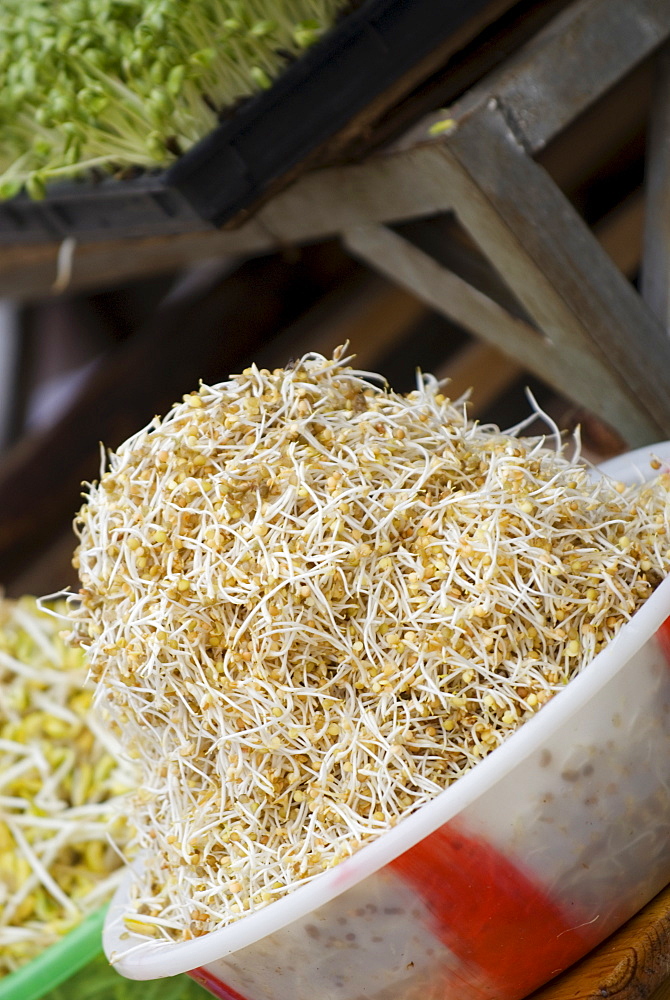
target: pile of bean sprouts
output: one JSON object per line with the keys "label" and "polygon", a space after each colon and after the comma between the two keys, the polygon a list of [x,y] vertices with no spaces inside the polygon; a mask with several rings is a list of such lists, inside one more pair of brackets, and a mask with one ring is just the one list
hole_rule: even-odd
{"label": "pile of bean sprouts", "polygon": [[87,668],[81,652],[68,647],[59,636],[62,621],[39,610],[31,597],[18,601],[0,600],[0,977],[16,969],[37,955],[109,899],[119,879],[121,860],[109,838],[110,831],[118,842],[123,842],[124,832],[120,802],[132,779],[117,764],[104,729],[91,715],[92,687],[86,682]]}
{"label": "pile of bean sprouts", "polygon": [[669,569],[669,475],[662,471],[650,485],[632,488],[596,477],[561,444],[468,421],[465,400],[450,403],[433,377],[419,376],[416,392],[396,395],[377,376],[353,370],[340,350],[331,360],[312,353],[282,370],[247,369],[223,384],[200,387],[117,449],[76,521],[82,604],[73,612],[74,638],[86,647],[101,704],[114,715],[128,754],[141,767],[142,787],[133,807],[138,847],[149,848],[146,874],[137,881],[129,928],[180,941],[225,925],[303,885],[421,807],[500,744],[593,658],[633,614]]}

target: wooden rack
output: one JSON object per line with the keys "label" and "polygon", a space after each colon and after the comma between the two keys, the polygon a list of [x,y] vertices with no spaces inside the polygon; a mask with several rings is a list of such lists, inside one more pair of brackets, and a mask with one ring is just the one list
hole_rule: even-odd
{"label": "wooden rack", "polygon": [[[204,255],[253,256],[337,236],[354,255],[499,350],[611,425],[633,446],[670,436],[670,343],[668,336],[669,111],[668,58],[663,47],[670,35],[670,0],[577,0],[558,13],[540,32],[466,93],[453,106],[422,117],[397,142],[359,162],[311,171],[266,203],[237,229],[164,238],[63,247],[45,246],[0,251],[0,293],[34,293],[63,285],[64,259],[70,288],[118,279],[123,271],[134,276],[155,269],[157,257],[168,267]],[[597,237],[539,161],[542,151],[639,65],[654,58],[657,68],[647,166],[647,184],[641,294],[604,250]],[[399,225],[439,216],[456,221],[511,294],[512,309],[464,279],[399,230]]]}

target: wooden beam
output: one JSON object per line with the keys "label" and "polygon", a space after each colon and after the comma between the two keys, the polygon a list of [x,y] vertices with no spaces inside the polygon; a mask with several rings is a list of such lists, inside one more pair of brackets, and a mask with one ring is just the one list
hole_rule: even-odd
{"label": "wooden beam", "polygon": [[510,127],[528,153],[537,154],[567,126],[664,42],[670,33],[670,4],[656,0],[578,0],[567,7],[497,71],[471,90],[452,110],[456,118],[466,117],[495,98]]}
{"label": "wooden beam", "polygon": [[[361,221],[400,220],[430,215],[448,208],[448,195],[439,179],[432,181],[429,173],[424,176],[423,163],[434,155],[433,151],[419,148],[390,155],[380,155],[362,164],[325,169],[306,175],[271,201],[252,219],[237,230],[201,232],[186,235],[78,243],[71,251],[69,281],[58,291],[71,293],[86,288],[106,288],[130,278],[183,267],[194,261],[231,255],[241,257],[264,254],[290,246],[328,239]],[[41,244],[36,246],[0,247],[0,297],[27,299],[53,294],[59,273],[58,264],[59,244]]]}
{"label": "wooden beam", "polygon": [[[659,434],[626,392],[622,391],[612,371],[588,350],[589,342],[575,334],[568,344],[552,330],[553,339],[511,314],[487,296],[444,268],[430,256],[384,226],[369,225],[356,227],[345,234],[345,243],[351,251],[391,279],[411,290],[427,303],[467,330],[518,362],[567,398],[590,409],[615,427],[626,437],[656,439]],[[507,270],[511,262],[530,271],[525,251],[518,243],[512,242],[496,214],[485,204],[484,213],[473,221],[496,229],[494,250],[490,255],[495,264],[497,255],[505,252]],[[544,282],[541,302],[546,308],[546,297],[556,293]],[[524,296],[503,271],[524,305]],[[445,171],[445,184],[451,183],[452,173]],[[474,195],[470,192],[468,210],[472,210]],[[506,244],[500,245],[503,236]]]}
{"label": "wooden beam", "polygon": [[501,350],[513,356],[523,355],[527,359],[529,368],[544,378],[550,374],[550,363],[546,352],[552,345],[545,344],[543,336],[527,323],[513,316],[492,299],[453,273],[444,268],[428,254],[385,226],[370,224],[355,226],[344,234],[344,245],[353,253],[387,277],[408,289],[428,304],[468,331],[495,345]]}
{"label": "wooden beam", "polygon": [[583,396],[583,402],[595,397],[602,418],[621,431],[630,443],[642,443],[670,434],[670,345],[662,328],[551,179],[524,151],[495,101],[460,124],[442,142],[446,168],[444,182],[458,206],[457,215],[545,335],[554,343],[564,368],[579,381],[584,356],[590,356],[608,376]]}

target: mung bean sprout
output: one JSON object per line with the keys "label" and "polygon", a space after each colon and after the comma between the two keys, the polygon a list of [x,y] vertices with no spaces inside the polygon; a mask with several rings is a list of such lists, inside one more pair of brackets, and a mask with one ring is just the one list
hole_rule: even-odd
{"label": "mung bean sprout", "polygon": [[468,421],[465,400],[450,401],[432,376],[420,376],[415,391],[399,396],[376,376],[354,370],[339,350],[331,360],[312,354],[274,372],[251,366],[221,385],[203,385],[112,453],[77,520],[81,605],[73,610],[73,635],[87,650],[99,702],[116,718],[128,755],[142,770],[142,790],[132,811],[138,846],[149,850],[146,874],[137,881],[129,929],[186,940],[232,922],[314,878],[415,811],[491,752],[592,660],[640,606],[669,569],[669,473],[661,471],[651,484],[632,488],[591,476],[573,447]]}
{"label": "mung bean sprout", "polygon": [[133,780],[115,761],[116,752],[103,727],[91,717],[92,689],[86,680],[87,668],[82,652],[68,647],[58,633],[63,621],[39,610],[33,598],[0,601],[0,977],[32,959],[111,897],[122,863],[109,835],[122,845],[127,837],[119,803]]}

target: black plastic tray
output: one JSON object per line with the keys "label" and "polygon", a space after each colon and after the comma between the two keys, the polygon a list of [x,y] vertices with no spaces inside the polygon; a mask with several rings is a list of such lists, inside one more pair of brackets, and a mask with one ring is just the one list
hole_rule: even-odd
{"label": "black plastic tray", "polygon": [[326,36],[288,67],[270,89],[243,103],[237,111],[166,170],[132,179],[71,182],[53,186],[43,201],[33,201],[23,194],[0,204],[0,243],[52,242],[69,236],[93,239],[179,233],[220,226],[257,201],[268,188],[290,172],[376,98],[487,5],[491,0],[367,0],[356,10],[342,19]]}

